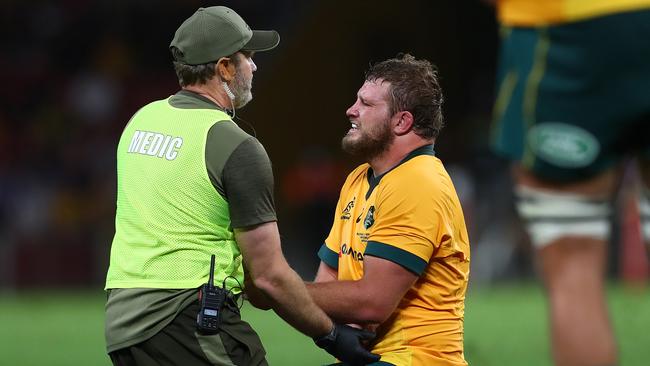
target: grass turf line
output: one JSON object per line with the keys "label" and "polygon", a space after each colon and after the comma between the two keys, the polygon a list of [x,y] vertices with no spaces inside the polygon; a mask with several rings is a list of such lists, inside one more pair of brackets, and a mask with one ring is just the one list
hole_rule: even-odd
{"label": "grass turf line", "polygon": [[[61,366],[88,365],[109,366],[110,362],[104,351],[103,330],[103,310],[105,295],[100,291],[63,291],[0,293],[0,363],[4,365],[38,365]],[[546,303],[538,284],[518,284],[472,289],[467,296],[465,323],[465,355],[470,365],[485,366],[507,366],[511,365],[550,366]],[[647,287],[635,290],[613,285],[609,289],[609,304],[618,340],[622,366],[645,366],[650,356],[650,349],[647,345],[647,329],[650,324],[650,292]],[[243,316],[259,332],[268,353],[270,365],[320,365],[334,361],[329,355],[315,346],[312,341],[283,322],[271,311],[260,311],[247,305],[243,310]]]}

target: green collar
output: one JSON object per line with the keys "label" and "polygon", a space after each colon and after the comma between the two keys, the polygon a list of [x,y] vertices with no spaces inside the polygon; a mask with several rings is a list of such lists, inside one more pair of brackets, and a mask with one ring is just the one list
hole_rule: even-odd
{"label": "green collar", "polygon": [[384,173],[376,177],[374,175],[371,166],[368,170],[368,174],[367,178],[369,183],[369,187],[368,191],[366,195],[367,200],[374,189],[379,183],[382,178],[391,171],[401,165],[415,157],[423,155],[435,156],[434,144],[429,144],[417,148],[412,151],[408,154],[396,165]]}

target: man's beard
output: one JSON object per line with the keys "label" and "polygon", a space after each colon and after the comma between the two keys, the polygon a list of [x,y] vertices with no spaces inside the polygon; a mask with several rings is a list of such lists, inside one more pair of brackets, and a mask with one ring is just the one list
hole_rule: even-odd
{"label": "man's beard", "polygon": [[252,94],[251,90],[252,86],[252,80],[246,80],[242,71],[238,69],[233,82],[232,89],[234,96],[235,94],[235,99],[233,100],[233,104],[235,108],[241,108],[245,105],[252,100]]}
{"label": "man's beard", "polygon": [[343,137],[341,144],[344,151],[354,156],[359,157],[368,162],[377,157],[389,149],[395,137],[392,133],[390,126],[390,120],[388,119],[373,130],[365,131],[359,129],[358,132],[359,136],[354,137],[347,135]]}

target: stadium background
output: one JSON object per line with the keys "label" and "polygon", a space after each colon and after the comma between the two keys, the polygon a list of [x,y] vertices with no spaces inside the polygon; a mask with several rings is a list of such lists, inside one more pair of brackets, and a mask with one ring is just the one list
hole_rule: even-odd
{"label": "stadium background", "polygon": [[[342,153],[338,143],[349,126],[344,112],[353,101],[368,64],[406,51],[437,64],[445,96],[446,126],[436,146],[437,155],[445,162],[459,191],[468,221],[472,246],[472,273],[466,320],[466,356],[473,365],[549,365],[545,304],[534,271],[530,247],[513,212],[506,164],[488,151],[489,128],[498,40],[493,10],[477,0],[453,1],[327,1],[305,0],[243,1],[162,1],[4,0],[0,6],[0,32],[4,51],[0,60],[0,208],[0,365],[108,365],[108,359],[103,353],[103,284],[113,230],[115,191],[115,147],[122,127],[142,104],[173,94],[178,88],[167,48],[177,26],[199,6],[228,5],[240,13],[254,29],[277,29],[283,38],[277,50],[255,56],[254,102],[239,112],[242,127],[255,134],[265,146],[273,162],[276,179],[276,199],[284,251],[292,266],[308,281],[314,274],[317,263],[316,252],[329,228],[338,191],[347,172],[358,163]],[[615,224],[617,235],[610,249],[611,305],[624,365],[644,365],[650,357],[646,329],[650,324],[650,299],[647,289],[648,262],[640,246],[628,187],[619,194],[620,214]],[[272,365],[304,365],[328,362],[328,356],[269,314],[245,309],[264,337]]]}

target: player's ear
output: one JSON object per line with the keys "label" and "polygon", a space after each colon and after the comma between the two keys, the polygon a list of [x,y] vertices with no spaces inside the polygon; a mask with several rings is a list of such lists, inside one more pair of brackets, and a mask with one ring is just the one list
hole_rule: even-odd
{"label": "player's ear", "polygon": [[393,127],[395,134],[399,136],[403,135],[407,133],[412,129],[413,123],[413,115],[408,111],[401,111],[396,113],[393,117],[394,120]]}
{"label": "player's ear", "polygon": [[236,68],[234,63],[230,57],[221,57],[217,62],[216,69],[217,67],[217,73],[221,79],[226,82],[231,81],[234,77],[236,73]]}

